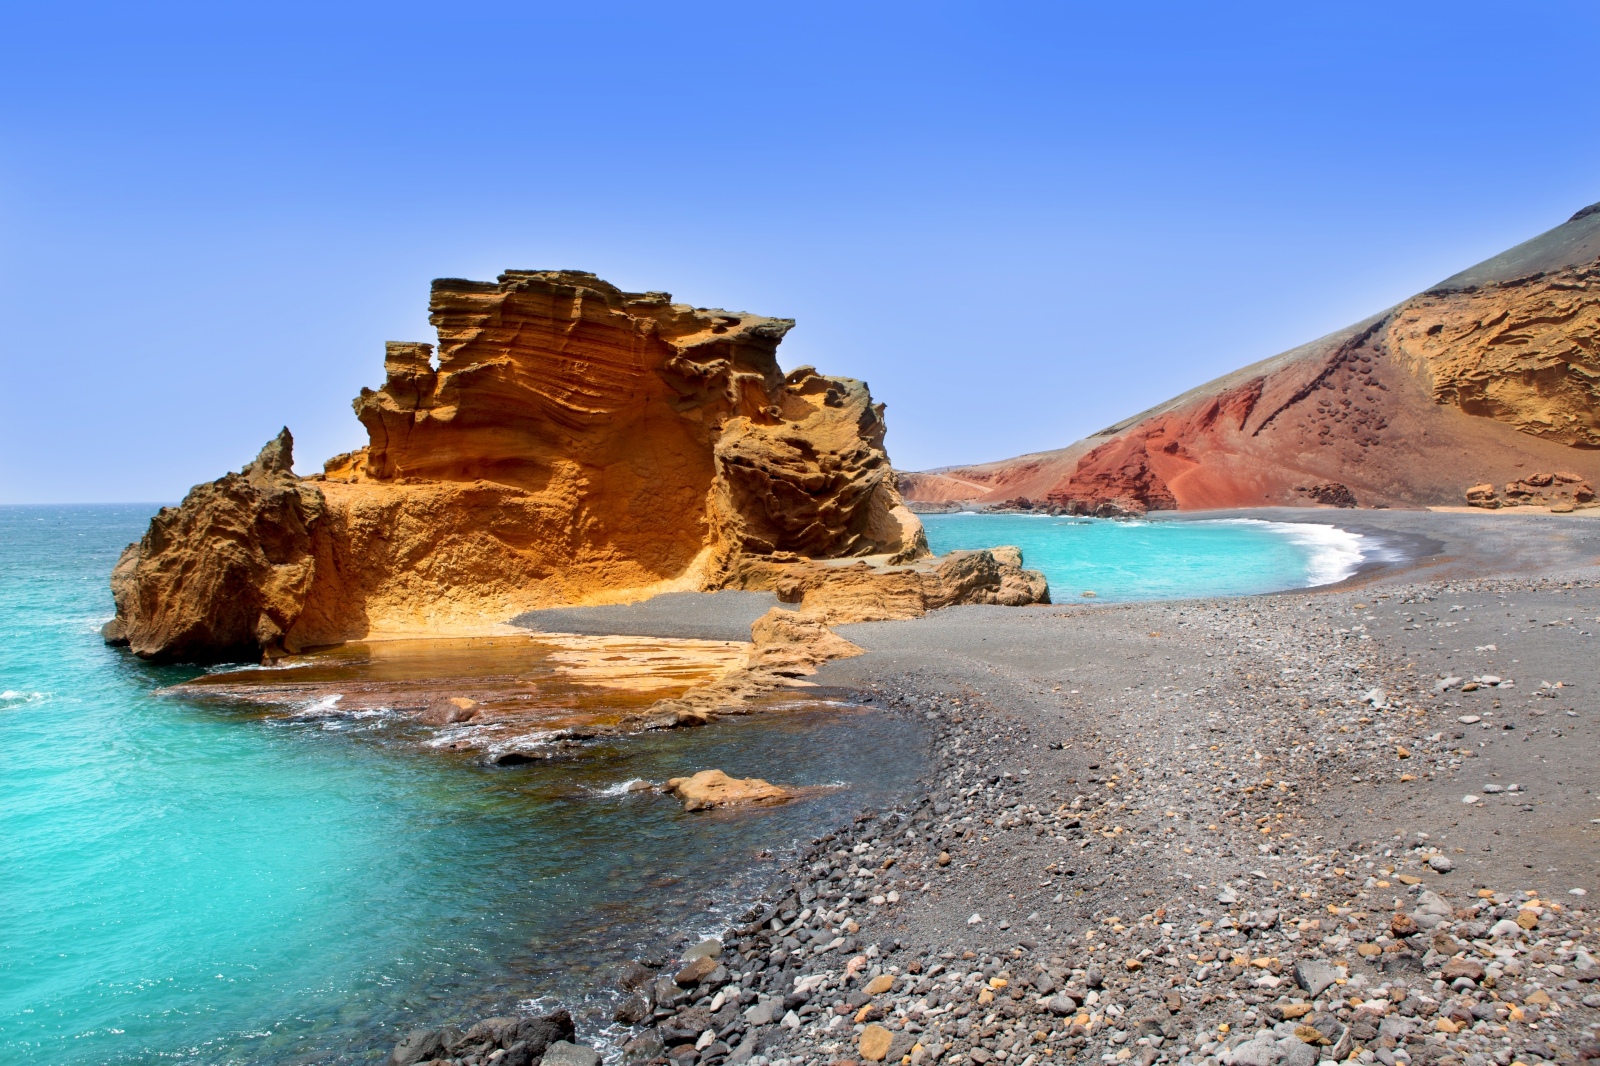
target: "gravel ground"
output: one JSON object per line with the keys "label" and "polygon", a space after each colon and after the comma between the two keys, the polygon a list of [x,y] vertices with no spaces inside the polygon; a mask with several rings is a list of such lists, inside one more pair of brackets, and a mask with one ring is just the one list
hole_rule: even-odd
{"label": "gravel ground", "polygon": [[681,592],[664,594],[636,603],[548,609],[526,612],[512,619],[510,624],[538,632],[590,635],[624,635],[666,638],[749,641],[751,624],[775,606],[793,610],[794,606],[780,603],[774,593],[726,590],[714,593]]}
{"label": "gravel ground", "polygon": [[[1060,1061],[1221,1066],[1309,1066],[1328,1061],[1500,1066],[1600,1059],[1600,931],[1595,773],[1600,591],[1593,547],[1600,523],[1566,526],[1558,544],[1524,519],[1400,515],[1391,539],[1436,547],[1332,591],[1163,604],[949,609],[915,621],[839,627],[869,654],[827,665],[816,679],[926,721],[935,755],[924,793],[814,841],[772,893],[721,939],[622,975],[613,1058],[684,1066],[812,1066],[849,1061],[1034,1066]],[[1470,577],[1525,556],[1547,576]]]}

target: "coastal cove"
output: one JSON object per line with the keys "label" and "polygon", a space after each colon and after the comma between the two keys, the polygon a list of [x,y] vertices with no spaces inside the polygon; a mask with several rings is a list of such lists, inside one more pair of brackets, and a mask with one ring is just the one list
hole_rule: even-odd
{"label": "coastal cove", "polygon": [[937,553],[992,544],[1013,544],[1022,549],[1025,564],[1045,573],[1057,603],[1069,602],[1091,592],[1100,603],[1219,595],[1246,595],[1338,583],[1356,573],[1370,547],[1365,536],[1324,522],[1276,521],[1238,517],[1113,520],[1066,516],[971,512],[921,515],[931,548]]}
{"label": "coastal cove", "polygon": [[[606,966],[650,952],[686,931],[715,932],[773,875],[785,851],[862,808],[901,800],[921,770],[922,735],[913,723],[816,693],[777,714],[751,715],[704,727],[601,740],[572,757],[505,768],[426,745],[407,722],[383,713],[156,695],[200,671],[147,664],[101,642],[96,629],[111,613],[104,579],[121,548],[141,530],[153,507],[0,508],[0,746],[9,761],[0,788],[0,815],[7,827],[0,884],[6,945],[0,968],[0,1059],[22,1063],[334,1061],[393,1041],[396,1030],[559,1003],[590,1033],[610,1020],[604,997],[584,1008]],[[710,767],[813,788],[804,800],[738,815],[688,814],[671,798],[625,787]]]}

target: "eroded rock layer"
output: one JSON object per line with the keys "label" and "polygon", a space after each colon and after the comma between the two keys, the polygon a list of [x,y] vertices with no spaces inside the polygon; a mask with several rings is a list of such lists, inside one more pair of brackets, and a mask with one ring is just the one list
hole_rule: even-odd
{"label": "eroded rock layer", "polygon": [[1516,482],[1535,471],[1565,470],[1592,484],[1600,471],[1600,213],[1587,210],[1555,230],[1479,265],[1363,323],[1207,384],[1059,451],[969,467],[898,475],[903,497],[917,503],[969,502],[983,505],[1041,507],[1099,515],[1271,505],[1392,506],[1461,505],[1469,487]]}
{"label": "eroded rock layer", "polygon": [[[665,292],[628,293],[581,271],[510,271],[493,282],[435,281],[430,306],[439,344],[389,343],[381,389],[363,389],[353,406],[369,437],[368,446],[329,461],[320,476],[296,478],[287,431],[244,470],[193,490],[180,508],[164,510],[120,562],[113,582],[118,613],[105,635],[147,657],[206,661],[282,653],[381,634],[464,632],[540,607],[635,600],[664,591],[772,587],[791,564],[821,559],[870,558],[875,567],[912,563],[929,554],[920,523],[902,504],[884,447],[884,413],[861,381],[779,369],[775,350],[793,321],[676,304]],[[967,591],[976,598],[997,594],[978,583]]]}
{"label": "eroded rock layer", "polygon": [[141,540],[125,548],[110,578],[118,615],[103,628],[110,643],[127,644],[140,656],[207,661],[256,654],[262,647],[278,647],[287,631],[295,627],[317,574],[316,541],[325,519],[326,501],[317,486],[297,478],[292,471],[292,438],[286,427],[244,470],[193,488],[178,508],[161,508]]}

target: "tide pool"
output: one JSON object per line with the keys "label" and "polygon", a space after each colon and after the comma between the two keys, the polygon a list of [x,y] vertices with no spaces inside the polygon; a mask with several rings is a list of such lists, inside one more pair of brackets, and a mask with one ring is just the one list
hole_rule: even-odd
{"label": "tide pool", "polygon": [[1252,519],[1128,521],[1012,514],[959,513],[922,515],[930,546],[936,553],[1009,544],[1023,549],[1025,566],[1045,573],[1055,602],[1066,602],[1092,590],[1100,602],[1252,594],[1329,584],[1350,576],[1361,562],[1361,536],[1325,524],[1271,522]]}
{"label": "tide pool", "polygon": [[[200,671],[147,665],[100,642],[98,627],[112,612],[106,577],[123,546],[142,532],[154,507],[0,507],[0,978],[0,1063],[262,1063],[380,1061],[402,1031],[546,1004],[572,1008],[587,1039],[609,1015],[588,993],[608,965],[682,935],[721,932],[773,869],[772,856],[861,810],[903,798],[922,769],[922,733],[904,719],[812,700],[788,714],[759,715],[697,729],[596,742],[574,758],[507,769],[422,746],[389,716],[271,715],[252,705],[154,695]],[[622,786],[712,767],[787,784],[849,786],[791,805],[734,814],[687,814],[662,795],[627,792]]]}

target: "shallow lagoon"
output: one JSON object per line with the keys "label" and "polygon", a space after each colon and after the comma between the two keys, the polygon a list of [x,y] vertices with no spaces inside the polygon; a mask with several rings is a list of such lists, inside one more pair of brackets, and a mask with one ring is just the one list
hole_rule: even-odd
{"label": "shallow lagoon", "polygon": [[1334,583],[1350,576],[1361,562],[1361,536],[1327,524],[1272,522],[1250,519],[1128,521],[1018,514],[959,513],[922,515],[930,546],[936,553],[1011,544],[1023,549],[1025,566],[1045,573],[1055,602],[1066,602],[1092,590],[1099,602],[1253,594]]}

